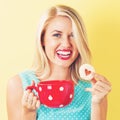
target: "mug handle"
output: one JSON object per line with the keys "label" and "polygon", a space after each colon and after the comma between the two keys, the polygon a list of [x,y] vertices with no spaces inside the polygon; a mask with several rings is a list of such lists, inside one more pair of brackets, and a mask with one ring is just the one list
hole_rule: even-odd
{"label": "mug handle", "polygon": [[26,90],[30,89],[31,91],[34,90],[37,92],[38,92],[38,88],[34,85],[30,85],[32,86],[27,86]]}

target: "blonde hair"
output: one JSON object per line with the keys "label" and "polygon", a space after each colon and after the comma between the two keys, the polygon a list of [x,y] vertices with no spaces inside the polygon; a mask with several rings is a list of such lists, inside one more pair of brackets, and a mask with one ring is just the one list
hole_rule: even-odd
{"label": "blonde hair", "polygon": [[86,31],[81,17],[73,8],[63,5],[58,5],[51,7],[41,18],[41,19],[39,23],[38,34],[36,42],[36,48],[35,57],[32,68],[34,69],[40,79],[43,79],[47,77],[50,73],[50,69],[49,65],[48,60],[44,51],[43,45],[42,44],[44,35],[46,28],[50,21],[52,19],[56,16],[67,16],[72,22],[73,31],[75,42],[77,46],[78,52],[79,50],[79,55],[78,57],[70,67],[71,75],[73,81],[76,82],[80,79],[79,72],[79,68],[81,64],[88,63],[90,62],[91,52],[90,54],[90,49],[89,49],[87,40]]}

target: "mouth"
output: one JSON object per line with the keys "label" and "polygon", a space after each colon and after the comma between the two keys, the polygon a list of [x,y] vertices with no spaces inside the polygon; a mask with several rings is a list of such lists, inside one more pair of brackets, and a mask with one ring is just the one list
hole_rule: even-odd
{"label": "mouth", "polygon": [[59,59],[63,60],[67,60],[71,57],[72,53],[72,51],[70,50],[57,50],[57,55]]}

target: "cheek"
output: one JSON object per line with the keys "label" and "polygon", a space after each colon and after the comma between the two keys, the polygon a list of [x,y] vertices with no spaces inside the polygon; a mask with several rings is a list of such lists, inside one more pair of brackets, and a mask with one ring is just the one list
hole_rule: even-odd
{"label": "cheek", "polygon": [[55,51],[56,47],[56,45],[52,42],[48,42],[50,43],[46,43],[44,47],[45,47],[45,51],[50,53],[51,52]]}
{"label": "cheek", "polygon": [[46,41],[44,46],[45,48],[45,53],[48,55],[46,56],[50,56],[54,54],[56,49],[56,44],[52,41],[50,42]]}
{"label": "cheek", "polygon": [[44,41],[44,46],[49,47],[55,46],[56,43],[54,39],[51,39],[53,38],[49,35],[47,36],[45,36]]}
{"label": "cheek", "polygon": [[56,49],[58,45],[58,44],[55,40],[51,39],[47,39],[45,42],[44,46],[47,51],[51,51],[56,50]]}

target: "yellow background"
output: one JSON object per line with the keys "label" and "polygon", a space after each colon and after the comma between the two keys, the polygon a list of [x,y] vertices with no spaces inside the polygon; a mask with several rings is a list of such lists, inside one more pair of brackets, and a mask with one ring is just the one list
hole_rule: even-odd
{"label": "yellow background", "polygon": [[108,97],[109,99],[108,116],[107,120],[120,120],[120,93],[120,76],[119,78],[120,72],[120,0],[0,0],[0,120],[7,120],[6,101],[6,88],[7,80],[12,76],[24,70],[30,66],[32,62],[33,58],[34,48],[34,44],[36,33],[38,23],[41,13],[47,8],[52,5],[57,4],[66,4],[76,8],[82,16],[86,26],[89,42],[93,57],[92,61],[95,68],[97,72],[103,74],[109,79],[112,84],[112,90]]}

